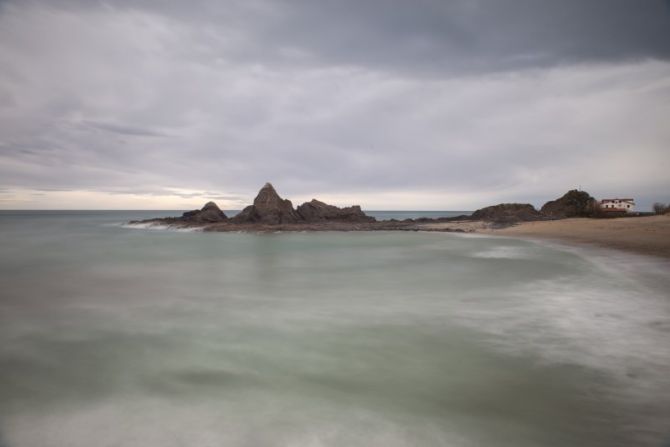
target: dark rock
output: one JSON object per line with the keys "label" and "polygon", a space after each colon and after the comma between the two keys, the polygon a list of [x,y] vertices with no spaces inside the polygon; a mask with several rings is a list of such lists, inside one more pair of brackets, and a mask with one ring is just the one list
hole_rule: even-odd
{"label": "dark rock", "polygon": [[542,219],[542,215],[530,204],[508,203],[486,207],[476,211],[468,218],[474,220],[481,220],[502,223],[513,223],[521,221],[530,221]]}
{"label": "dark rock", "polygon": [[232,222],[241,223],[255,223],[261,221],[261,216],[253,205],[249,205],[236,215],[230,219]]}
{"label": "dark rock", "polygon": [[445,222],[460,221],[469,220],[471,219],[471,215],[463,214],[451,217],[448,217],[440,218],[438,219]]}
{"label": "dark rock", "polygon": [[227,219],[227,217],[214,202],[207,202],[202,209],[185,212],[181,217],[181,220],[197,223],[208,223],[219,222]]}
{"label": "dark rock", "polygon": [[346,222],[373,222],[377,219],[366,215],[361,209],[359,205],[341,208],[313,199],[309,202],[305,202],[297,208],[297,213],[304,221],[309,222],[339,221]]}
{"label": "dark rock", "polygon": [[231,219],[237,223],[253,223],[276,224],[296,223],[301,221],[302,219],[294,209],[290,200],[282,199],[270,183],[266,183],[261,189],[255,199],[253,205],[247,207]]}
{"label": "dark rock", "polygon": [[544,204],[540,211],[544,215],[551,218],[586,217],[593,215],[596,208],[596,200],[585,191],[571,190],[564,195],[556,200],[550,201]]}

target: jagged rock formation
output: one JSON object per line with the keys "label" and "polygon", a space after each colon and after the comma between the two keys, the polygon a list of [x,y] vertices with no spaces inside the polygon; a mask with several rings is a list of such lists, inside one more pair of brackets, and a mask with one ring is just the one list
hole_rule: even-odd
{"label": "jagged rock formation", "polygon": [[544,204],[540,211],[544,215],[551,218],[586,217],[594,215],[597,201],[585,191],[571,190],[564,195],[556,200],[550,201]]}
{"label": "jagged rock formation", "polygon": [[341,208],[327,204],[313,198],[310,202],[306,202],[297,207],[297,214],[306,222],[321,222],[330,221],[353,222],[374,222],[376,219],[365,214],[358,205]]}
{"label": "jagged rock formation", "polygon": [[270,183],[266,183],[261,189],[255,199],[253,204],[247,207],[231,219],[234,223],[253,223],[276,224],[296,223],[303,220],[294,209],[290,200],[282,199]]}
{"label": "jagged rock formation", "polygon": [[301,205],[295,211],[290,200],[282,199],[270,183],[266,183],[255,198],[253,205],[247,207],[230,221],[234,223],[258,223],[274,225],[296,223],[313,223],[334,221],[345,222],[375,222],[374,218],[365,215],[359,206],[339,208],[314,199]]}
{"label": "jagged rock formation", "polygon": [[505,203],[483,208],[476,211],[470,216],[470,220],[480,220],[501,223],[513,223],[521,221],[528,221],[539,220],[543,217],[531,204],[509,203]]}
{"label": "jagged rock formation", "polygon": [[215,203],[210,201],[211,202],[206,203],[202,209],[185,212],[181,217],[182,220],[195,223],[211,223],[224,221],[228,218],[222,210]]}
{"label": "jagged rock formation", "polygon": [[339,208],[314,199],[299,206],[297,210],[293,208],[292,203],[288,200],[282,199],[271,184],[267,183],[259,192],[253,203],[233,218],[226,218],[225,214],[212,202],[207,203],[202,209],[186,212],[180,217],[157,218],[130,222],[130,224],[155,225],[166,225],[176,228],[196,228],[205,231],[242,231],[265,232],[288,231],[450,231],[460,232],[473,230],[448,227],[433,228],[422,225],[427,223],[448,222],[461,218],[467,219],[468,215],[454,218],[431,219],[378,221],[373,217],[368,216],[357,206]]}

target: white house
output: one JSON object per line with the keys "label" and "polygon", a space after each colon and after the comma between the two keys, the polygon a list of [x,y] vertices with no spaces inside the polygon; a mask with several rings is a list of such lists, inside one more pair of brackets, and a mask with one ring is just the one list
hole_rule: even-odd
{"label": "white house", "polygon": [[613,199],[603,199],[600,201],[601,209],[605,211],[632,212],[634,209],[635,204],[634,199],[630,198],[617,198]]}

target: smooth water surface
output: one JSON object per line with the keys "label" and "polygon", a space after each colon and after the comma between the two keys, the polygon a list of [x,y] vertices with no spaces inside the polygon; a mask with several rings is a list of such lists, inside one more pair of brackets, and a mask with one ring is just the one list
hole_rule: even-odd
{"label": "smooth water surface", "polygon": [[367,215],[374,217],[378,220],[389,220],[393,219],[400,220],[408,219],[429,218],[436,219],[434,218],[453,217],[472,214],[472,211],[384,211],[378,210],[372,211],[368,210],[364,210]]}
{"label": "smooth water surface", "polygon": [[[392,219],[399,220],[425,218],[436,218],[453,217],[472,214],[472,211],[395,211],[373,210],[363,210],[369,216],[374,217],[378,220],[390,220]],[[225,210],[225,212],[228,217],[233,217],[241,211],[239,210]],[[176,216],[180,215],[183,211],[175,211],[171,212],[165,212],[167,215]]]}
{"label": "smooth water surface", "polygon": [[670,276],[667,262],[617,253],[567,249],[507,238],[404,232],[236,234],[131,229],[120,223],[150,216],[157,212],[0,213],[0,447],[191,446],[665,446],[670,440]]}

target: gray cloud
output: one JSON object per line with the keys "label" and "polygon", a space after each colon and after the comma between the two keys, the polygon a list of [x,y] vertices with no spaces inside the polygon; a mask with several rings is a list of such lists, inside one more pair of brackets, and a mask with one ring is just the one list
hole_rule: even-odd
{"label": "gray cloud", "polygon": [[154,137],[167,136],[165,133],[159,132],[152,129],[136,127],[135,126],[115,123],[85,120],[80,123],[86,127],[98,130],[102,130],[108,132],[131,136],[139,136]]}
{"label": "gray cloud", "polygon": [[598,195],[635,194],[646,201],[667,200],[659,191],[670,190],[663,164],[670,164],[667,148],[670,133],[665,122],[670,106],[670,8],[661,1],[590,0],[539,3],[531,0],[468,1],[208,2],[91,2],[28,1],[0,3],[0,187],[6,190],[82,190],[119,195],[172,196],[195,201],[205,196],[236,203],[250,199],[257,188],[269,179],[286,195],[301,198],[319,194],[364,200],[369,208],[384,207],[396,197],[399,208],[411,207],[411,199],[400,199],[400,192],[409,192],[423,208],[476,206],[499,200],[543,200],[580,185]]}
{"label": "gray cloud", "polygon": [[445,1],[441,0],[413,2],[381,0],[377,1],[288,2],[293,8],[279,20],[273,21],[266,34],[270,40],[306,51],[323,59],[333,59],[341,63],[366,64],[372,63],[405,71],[425,70],[438,73],[463,71],[476,72],[589,61],[616,61],[621,59],[654,57],[663,58],[670,56],[670,14],[661,1],[605,0],[572,0],[556,2],[538,2],[533,0]]}
{"label": "gray cloud", "polygon": [[153,2],[149,1],[112,0],[103,2],[54,0],[47,2],[32,2],[39,7],[60,7],[75,13],[81,10],[100,10],[109,13],[140,11],[161,16],[193,28],[192,36],[199,44],[191,49],[195,56],[233,58],[250,62],[267,63],[361,65],[407,72],[420,72],[441,76],[445,73],[468,73],[594,61],[609,62],[630,59],[657,58],[667,59],[670,55],[670,7],[667,0],[569,0],[546,2],[531,0],[341,0],[251,0],[244,2],[219,2],[211,0]]}

